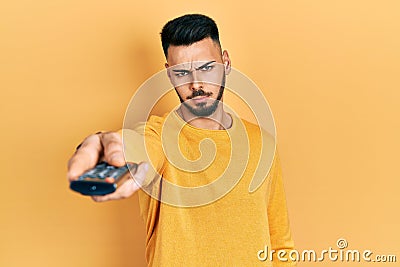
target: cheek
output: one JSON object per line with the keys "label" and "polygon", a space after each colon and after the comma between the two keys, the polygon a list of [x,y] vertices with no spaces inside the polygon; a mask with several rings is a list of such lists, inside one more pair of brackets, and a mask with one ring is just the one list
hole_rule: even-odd
{"label": "cheek", "polygon": [[178,95],[183,99],[186,99],[187,96],[191,95],[192,92],[191,91],[189,87],[185,86],[178,86],[180,87],[175,87],[175,90]]}

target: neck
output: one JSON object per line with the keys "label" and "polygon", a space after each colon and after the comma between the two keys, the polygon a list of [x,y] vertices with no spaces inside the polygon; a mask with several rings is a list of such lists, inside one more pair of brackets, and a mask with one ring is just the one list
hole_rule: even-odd
{"label": "neck", "polygon": [[198,117],[191,113],[184,105],[180,105],[180,106],[177,110],[178,115],[185,121],[189,124],[195,127],[204,129],[217,130],[222,130],[229,129],[232,125],[232,119],[230,115],[224,111],[223,106],[219,105],[216,110],[213,114],[207,117]]}

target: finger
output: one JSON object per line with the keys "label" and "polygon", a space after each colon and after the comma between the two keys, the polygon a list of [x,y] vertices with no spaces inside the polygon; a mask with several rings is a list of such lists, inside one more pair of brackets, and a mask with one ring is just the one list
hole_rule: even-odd
{"label": "finger", "polygon": [[125,160],[123,152],[123,148],[122,139],[120,134],[115,132],[109,132],[107,133],[103,133],[101,136],[101,142],[104,148],[104,157],[105,161],[112,165],[117,166],[123,166],[125,164]]}
{"label": "finger", "polygon": [[75,180],[82,174],[86,171],[94,167],[98,161],[99,157],[102,152],[102,146],[100,142],[100,135],[96,134],[87,137],[82,143],[80,147],[71,158],[68,162],[68,166],[67,177],[69,181]]}
{"label": "finger", "polygon": [[149,166],[147,162],[140,162],[142,163],[138,164],[136,172],[133,175],[133,179],[137,187],[141,187],[145,182],[147,171],[148,173]]}
{"label": "finger", "polygon": [[120,187],[118,187],[116,191],[112,193],[106,195],[100,196],[92,196],[92,199],[97,202],[106,202],[104,201],[123,199],[128,197],[130,196],[138,190],[138,187],[133,180],[134,179],[129,179],[123,183]]}
{"label": "finger", "polygon": [[122,184],[115,192],[102,196],[92,196],[92,199],[96,202],[103,202],[111,200],[123,199],[129,197],[139,190],[140,186],[138,183],[143,180],[145,179],[147,170],[148,170],[148,164],[149,163],[143,162],[138,165],[138,168],[134,176],[134,179],[129,179]]}

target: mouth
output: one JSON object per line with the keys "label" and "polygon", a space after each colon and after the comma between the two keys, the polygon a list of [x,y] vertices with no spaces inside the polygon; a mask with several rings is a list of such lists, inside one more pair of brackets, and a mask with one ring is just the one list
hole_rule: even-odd
{"label": "mouth", "polygon": [[196,102],[201,102],[205,101],[210,97],[206,96],[198,96],[190,99],[193,101]]}

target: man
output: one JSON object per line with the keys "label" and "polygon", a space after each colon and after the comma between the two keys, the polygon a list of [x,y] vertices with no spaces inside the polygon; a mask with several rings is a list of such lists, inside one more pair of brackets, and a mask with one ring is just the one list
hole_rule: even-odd
{"label": "man", "polygon": [[[129,144],[129,134],[124,137],[124,145],[132,150],[124,155],[120,133],[100,133],[87,137],[68,163],[68,180],[72,181],[99,161],[102,154],[105,161],[116,166],[123,166],[126,160],[142,161],[134,177],[126,182],[113,193],[105,196],[93,196],[94,200],[99,202],[125,198],[138,191],[141,211],[146,227],[146,258],[149,266],[273,266],[269,260],[259,260],[272,251],[293,249],[293,243],[290,232],[285,197],[278,157],[273,155],[271,168],[264,182],[253,192],[249,192],[249,185],[257,172],[258,160],[264,146],[269,151],[274,151],[274,140],[270,136],[264,140],[259,127],[226,112],[222,103],[225,84],[225,77],[231,70],[231,61],[226,50],[222,51],[219,39],[218,28],[213,20],[203,15],[193,14],[180,17],[170,21],[164,26],[161,33],[162,45],[167,62],[165,66],[170,79],[182,104],[174,111],[162,117],[151,116],[140,135],[144,136],[149,158],[141,160],[134,156],[135,147]],[[179,133],[179,140],[174,144],[190,162],[189,166],[200,157],[216,151],[212,164],[204,168],[194,169],[178,167],[179,161],[175,162],[166,156],[162,139],[164,127],[168,119],[173,126],[170,131]],[[224,175],[224,170],[229,170],[229,174],[223,186],[207,187]],[[185,195],[182,188],[203,189],[203,193],[194,197],[190,193]],[[274,266],[292,266],[291,263],[277,260],[277,255],[272,255]],[[244,136],[239,129],[246,130],[246,140],[235,146],[230,141]],[[200,152],[200,142],[205,139],[212,139],[214,146],[207,146]],[[163,177],[149,181],[148,177],[155,177],[150,168]],[[232,175],[240,178],[232,182]],[[179,191],[172,185],[180,185]],[[266,247],[270,251],[261,251]],[[238,166],[244,166],[242,171]]]}

